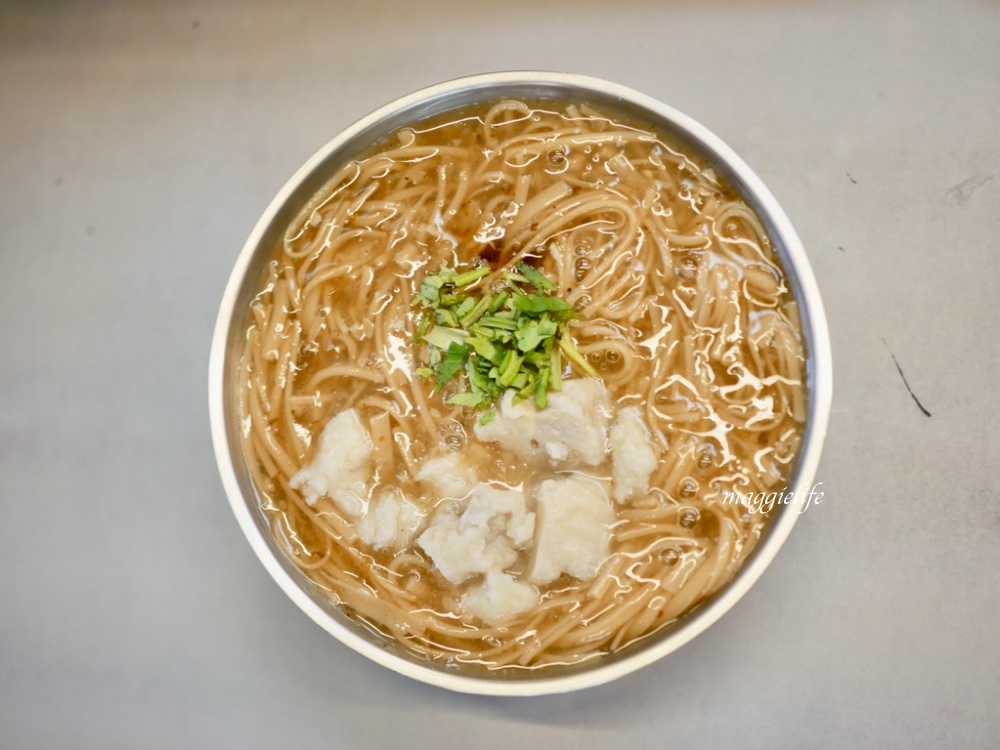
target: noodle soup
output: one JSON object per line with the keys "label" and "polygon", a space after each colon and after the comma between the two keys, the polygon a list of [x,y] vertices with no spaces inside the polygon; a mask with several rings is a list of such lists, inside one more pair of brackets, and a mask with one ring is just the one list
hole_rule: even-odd
{"label": "noodle soup", "polygon": [[[507,99],[461,110],[401,129],[337,172],[288,226],[250,304],[239,382],[244,452],[273,534],[288,557],[355,620],[405,651],[442,665],[485,670],[536,670],[600,659],[660,632],[726,585],[751,554],[769,518],[730,498],[786,488],[807,412],[803,346],[796,303],[759,217],[711,169],[646,127],[580,104]],[[463,363],[446,379],[442,369],[460,353]]]}

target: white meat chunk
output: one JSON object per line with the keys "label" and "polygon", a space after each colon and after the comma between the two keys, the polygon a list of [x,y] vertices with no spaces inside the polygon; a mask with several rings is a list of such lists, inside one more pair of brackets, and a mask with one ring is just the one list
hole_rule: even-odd
{"label": "white meat chunk", "polygon": [[578,579],[585,580],[592,578],[609,553],[610,527],[615,521],[615,516],[603,486],[595,480],[577,476],[545,480],[536,491],[538,522],[535,551],[529,579],[538,584],[547,583],[566,573]]}
{"label": "white meat chunk", "polygon": [[481,484],[476,486],[464,511],[460,515],[455,506],[449,506],[436,514],[430,525],[417,540],[418,545],[429,555],[434,564],[446,579],[453,583],[460,583],[477,574],[502,570],[514,564],[518,558],[518,550],[530,542],[534,533],[535,514],[527,510],[523,493],[519,491],[500,489],[487,484]]}
{"label": "white meat chunk", "polygon": [[377,550],[388,548],[399,549],[409,544],[423,520],[425,514],[404,496],[401,490],[393,487],[381,490],[369,507],[368,512],[357,522],[357,529],[360,539]]}
{"label": "white meat chunk", "polygon": [[561,391],[548,394],[548,407],[539,410],[531,399],[527,399],[514,403],[514,390],[508,390],[502,398],[499,415],[487,425],[475,424],[475,435],[482,441],[498,443],[526,462],[560,467],[586,465],[595,466],[603,462],[607,451],[607,430],[609,415],[607,391],[599,380],[588,378],[565,380]]}
{"label": "white meat chunk", "polygon": [[516,549],[522,549],[533,539],[535,524],[535,513],[527,511],[525,495],[520,490],[504,489],[483,483],[476,487],[462,517],[466,524],[479,528],[488,528],[505,536]]}
{"label": "white meat chunk", "polygon": [[657,464],[657,455],[648,430],[637,407],[626,407],[619,412],[618,418],[611,430],[609,438],[611,447],[614,483],[613,496],[618,503],[624,502],[637,494],[644,494],[649,488],[649,479]]}
{"label": "white meat chunk", "polygon": [[333,417],[325,426],[320,436],[318,449],[311,462],[292,477],[289,485],[294,489],[301,489],[306,502],[312,507],[320,497],[329,497],[352,519],[361,516],[365,510],[372,480],[372,457],[373,449],[370,437],[354,409],[348,409]]}
{"label": "white meat chunk", "polygon": [[476,473],[473,467],[466,464],[459,455],[450,454],[430,459],[425,462],[415,477],[417,481],[429,487],[442,498],[449,498],[460,499],[465,497],[477,483]]}
{"label": "white meat chunk", "polygon": [[535,587],[527,583],[518,582],[510,574],[493,571],[487,573],[484,582],[470,589],[460,600],[461,612],[469,614],[492,626],[501,625],[517,615],[534,608],[539,602],[539,593]]}

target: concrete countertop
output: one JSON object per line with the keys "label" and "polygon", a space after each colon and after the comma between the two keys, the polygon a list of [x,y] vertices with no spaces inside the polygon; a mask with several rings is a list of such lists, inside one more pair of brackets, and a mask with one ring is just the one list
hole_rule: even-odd
{"label": "concrete countertop", "polygon": [[[996,747],[1000,732],[996,692],[1000,679],[1000,493],[993,472],[1000,463],[1000,305],[1000,5],[982,0],[934,2],[527,2],[285,2],[0,3],[0,395],[0,745],[12,748],[344,747],[757,748]],[[836,398],[820,473],[825,502],[805,513],[779,557],[749,594],[717,625],[669,658],[615,683],[575,694],[535,699],[490,699],[450,694],[391,674],[338,644],[294,607],[258,564],[229,510],[215,467],[208,426],[206,389],[208,349],[219,301],[235,255],[272,195],[312,152],[348,123],[403,93],[448,78],[502,68],[567,70],[606,78],[648,93],[703,122],[743,155],[781,201],[803,239],[824,296],[833,340]]]}

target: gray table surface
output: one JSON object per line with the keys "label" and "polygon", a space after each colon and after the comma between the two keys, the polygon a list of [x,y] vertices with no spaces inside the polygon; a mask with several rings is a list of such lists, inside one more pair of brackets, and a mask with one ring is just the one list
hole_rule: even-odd
{"label": "gray table surface", "polygon": [[[0,746],[7,748],[350,747],[709,747],[714,748],[997,747],[1000,742],[1000,585],[1000,530],[997,282],[1000,274],[1000,6],[995,2],[705,2],[571,1],[314,3],[287,1],[211,3],[0,3],[0,498]],[[761,582],[720,623],[669,658],[615,683],[575,694],[534,699],[493,699],[452,694],[394,675],[342,647],[295,608],[259,565],[231,515],[215,468],[207,416],[207,357],[217,306],[237,251],[272,195],[309,155],[343,126],[402,93],[461,74],[514,68],[566,70],[605,77],[651,94],[702,121],[740,152],[780,199],[803,238],[826,301],[834,350],[836,396],[820,474],[826,502],[809,510]]]}

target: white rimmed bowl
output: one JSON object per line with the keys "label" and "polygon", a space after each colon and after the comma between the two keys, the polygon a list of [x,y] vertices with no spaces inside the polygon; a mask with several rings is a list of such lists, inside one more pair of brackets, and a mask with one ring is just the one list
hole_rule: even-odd
{"label": "white rimmed bowl", "polygon": [[736,153],[702,125],[659,101],[617,84],[586,76],[539,72],[508,72],[479,75],[450,81],[412,93],[382,107],[344,130],[319,150],[284,185],[258,221],[238,257],[222,299],[212,343],[209,372],[209,406],[214,447],[223,484],[235,516],[259,559],[286,594],[312,619],[342,643],[383,666],[423,682],[458,691],[494,695],[531,695],[569,691],[608,682],[649,664],[676,650],[713,624],[744,595],[772,561],[797,520],[800,508],[794,505],[778,505],[755,550],[731,582],[669,628],[620,653],[572,667],[514,674],[463,673],[410,655],[355,624],[281,552],[263,515],[241,445],[236,384],[249,304],[265,263],[271,258],[279,237],[298,211],[343,163],[367,151],[376,141],[408,123],[489,100],[519,98],[585,102],[648,123],[697,154],[738,191],[760,217],[786,273],[799,307],[807,357],[808,416],[797,461],[787,489],[799,497],[811,489],[827,428],[832,392],[832,365],[828,330],[819,291],[799,237],[772,194]]}

